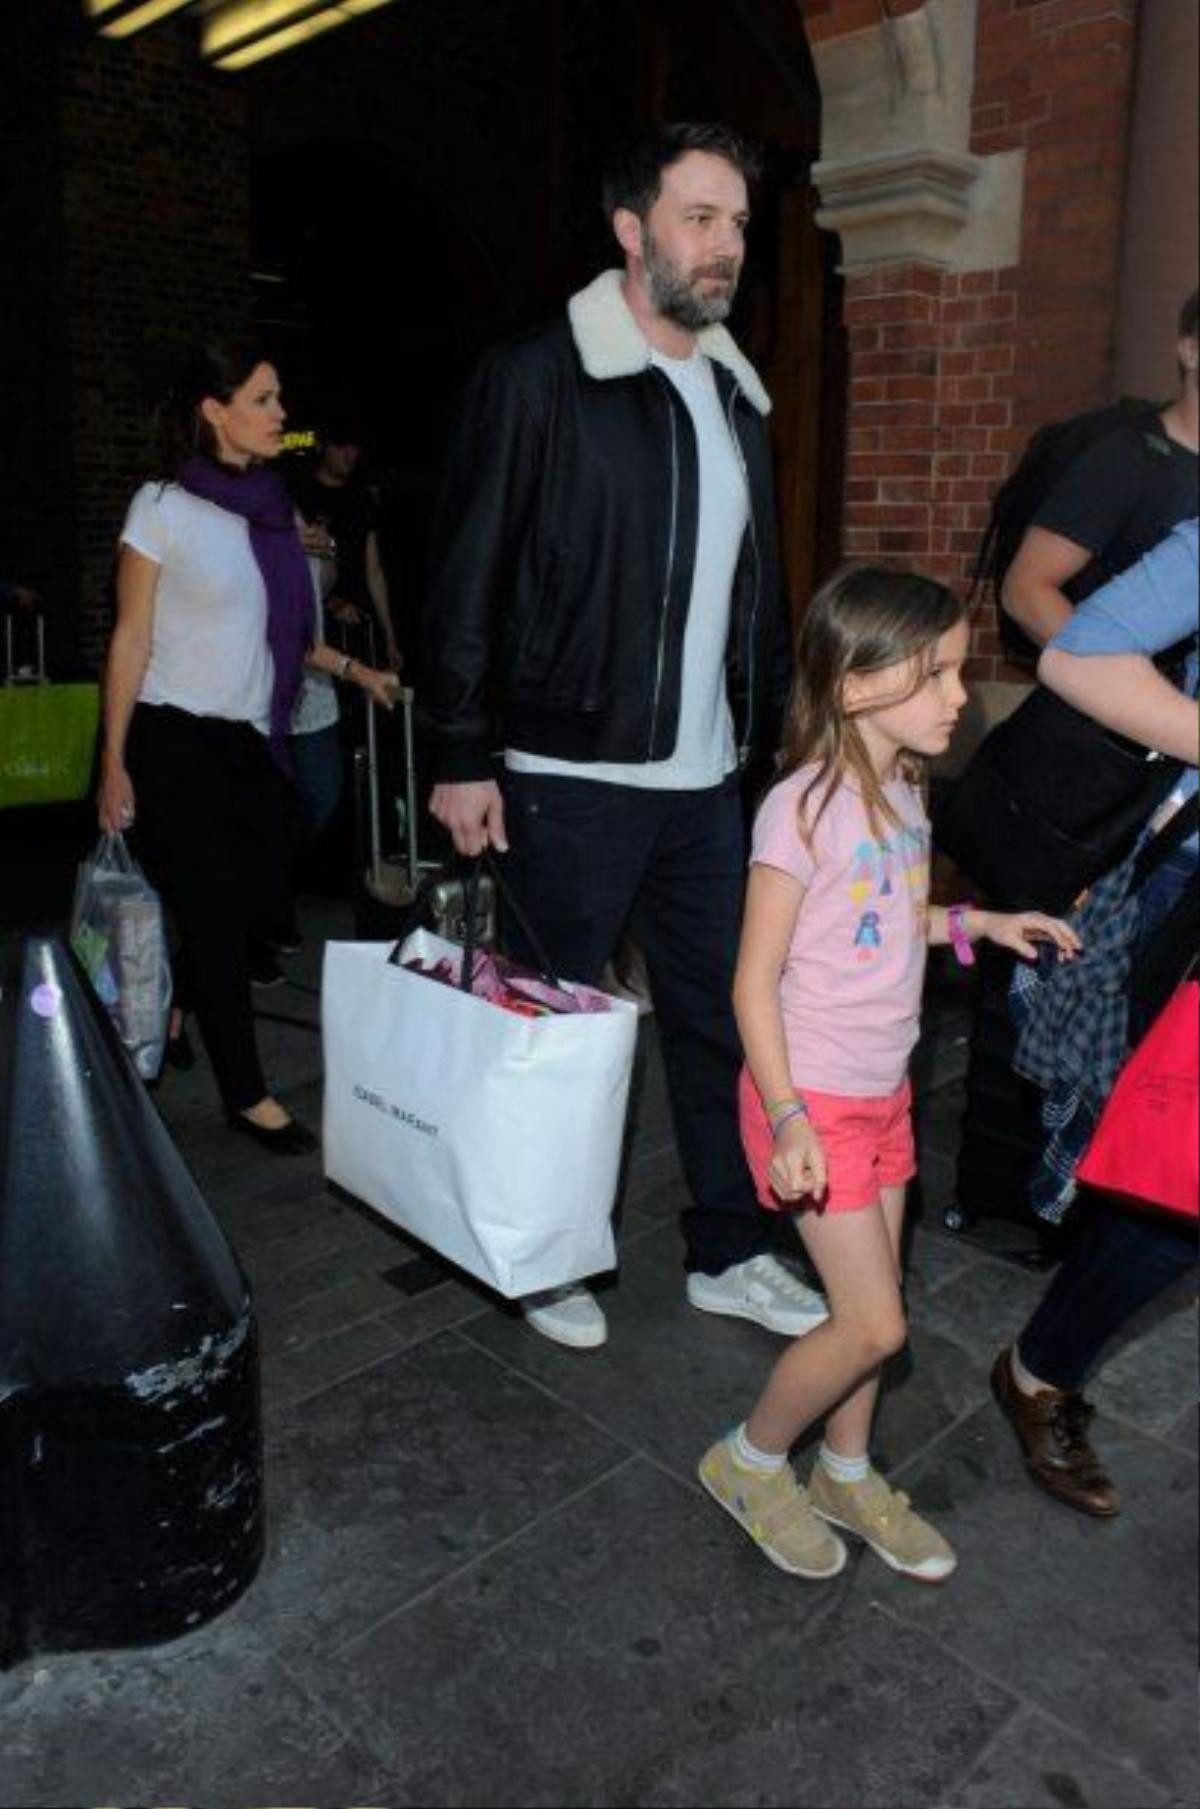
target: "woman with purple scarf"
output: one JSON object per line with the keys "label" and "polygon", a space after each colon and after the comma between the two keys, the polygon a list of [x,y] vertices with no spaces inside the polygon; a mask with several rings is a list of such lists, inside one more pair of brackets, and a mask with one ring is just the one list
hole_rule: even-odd
{"label": "woman with purple scarf", "polygon": [[305,664],[358,683],[389,706],[399,681],[312,642],[314,611],[310,576],[287,488],[267,463],[280,453],[284,417],[277,371],[250,341],[232,340],[193,351],[161,410],[160,479],[140,487],[123,527],[117,575],[118,615],[106,666],[99,820],[104,830],[127,832],[137,824],[139,855],[177,924],[183,977],[231,1124],[272,1151],[291,1155],[312,1150],[317,1140],[269,1093],[257,1051],[247,960],[248,937],[278,922],[285,909],[294,814],[285,739]]}

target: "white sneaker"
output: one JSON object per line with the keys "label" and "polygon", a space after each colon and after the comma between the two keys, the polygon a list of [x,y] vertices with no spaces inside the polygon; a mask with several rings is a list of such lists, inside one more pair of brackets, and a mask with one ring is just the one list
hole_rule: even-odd
{"label": "white sneaker", "polygon": [[759,1254],[712,1277],[695,1271],[687,1276],[686,1291],[689,1303],[702,1310],[751,1320],[774,1332],[793,1337],[801,1336],[829,1318],[826,1302],[772,1254]]}
{"label": "white sneaker", "polygon": [[571,1286],[525,1296],[519,1303],[527,1323],[533,1329],[550,1340],[575,1349],[592,1349],[602,1346],[607,1341],[607,1323],[602,1309],[587,1288]]}

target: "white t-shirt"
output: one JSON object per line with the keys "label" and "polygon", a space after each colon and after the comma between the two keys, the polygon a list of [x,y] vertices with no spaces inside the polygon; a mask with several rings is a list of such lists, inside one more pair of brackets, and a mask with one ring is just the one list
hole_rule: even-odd
{"label": "white t-shirt", "polygon": [[736,767],[737,757],[725,683],[725,657],[729,631],[733,580],[748,519],[748,496],[740,454],[732,439],[708,357],[696,349],[688,359],[672,359],[651,351],[651,362],[668,376],[687,407],[696,433],[699,471],[699,514],[693,578],[683,645],[680,717],[675,749],[667,759],[642,763],[565,762],[510,749],[505,760],[511,770],[582,777],[645,789],[697,790],[715,787]]}
{"label": "white t-shirt", "polygon": [[247,520],[173,485],[153,482],[142,485],[131,502],[120,539],[161,567],[156,593],[150,653],[138,698],[142,703],[171,705],[195,715],[250,722],[262,733],[269,733],[274,666],[266,638],[267,600],[265,584],[252,551]]}
{"label": "white t-shirt", "polygon": [[[288,732],[293,735],[306,735],[327,729],[337,723],[340,715],[336,682],[330,673],[306,666],[303,673],[301,685],[293,710]],[[310,555],[307,560],[312,587],[314,607],[313,647],[320,645],[324,638],[323,595],[333,587],[335,569],[328,563]]]}

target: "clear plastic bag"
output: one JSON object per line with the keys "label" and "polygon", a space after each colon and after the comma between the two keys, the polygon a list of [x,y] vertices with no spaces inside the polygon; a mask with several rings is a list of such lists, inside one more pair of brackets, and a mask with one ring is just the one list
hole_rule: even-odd
{"label": "clear plastic bag", "polygon": [[79,866],[70,930],[71,945],[142,1079],[156,1079],[164,1056],[172,987],[164,919],[160,899],[130,854],[120,833],[103,833],[92,856]]}

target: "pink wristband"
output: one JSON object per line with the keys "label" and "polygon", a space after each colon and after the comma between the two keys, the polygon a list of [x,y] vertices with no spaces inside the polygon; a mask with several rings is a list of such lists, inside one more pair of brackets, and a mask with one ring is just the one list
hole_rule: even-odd
{"label": "pink wristband", "polygon": [[947,913],[947,925],[950,943],[959,964],[970,967],[975,964],[976,958],[974,950],[967,933],[965,920],[967,911],[972,907],[964,902],[949,907]]}

